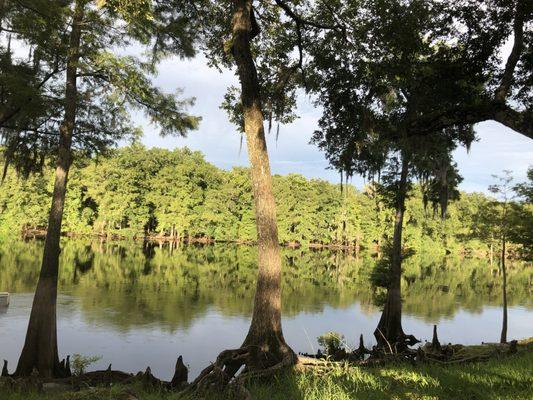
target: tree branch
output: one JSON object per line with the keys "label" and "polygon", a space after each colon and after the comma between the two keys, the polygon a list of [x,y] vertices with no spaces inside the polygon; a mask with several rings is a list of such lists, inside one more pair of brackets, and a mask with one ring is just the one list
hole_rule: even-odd
{"label": "tree branch", "polygon": [[[9,110],[5,113],[0,115],[0,128],[6,126],[4,125],[13,118],[26,106],[32,103],[34,96],[29,96],[22,104],[16,105]],[[46,74],[42,80],[36,85],[35,89],[40,90],[48,81],[62,70],[61,70],[56,66],[53,70]]]}
{"label": "tree branch", "polygon": [[302,25],[310,26],[319,29],[336,30],[340,27],[334,25],[324,24],[313,21],[306,19],[298,14],[294,11],[282,0],[275,0],[276,4],[283,9],[289,18],[298,23]]}
{"label": "tree branch", "polygon": [[531,0],[517,0],[515,17],[513,25],[514,38],[514,42],[512,50],[507,60],[501,83],[497,89],[495,95],[495,99],[501,102],[505,101],[510,89],[513,79],[514,72],[524,47],[524,34],[523,30],[524,22],[524,18],[526,11],[526,2]]}
{"label": "tree branch", "polygon": [[505,104],[495,100],[482,102],[478,104],[467,106],[460,106],[434,113],[418,116],[413,120],[407,122],[407,131],[415,134],[426,135],[452,126],[474,124],[489,120],[494,120],[527,137],[533,139],[533,111],[529,109],[522,111],[517,111]]}
{"label": "tree branch", "polygon": [[533,139],[533,110],[518,111],[514,110],[509,107],[505,107],[505,108],[496,112],[493,117],[494,120],[508,127],[513,130]]}
{"label": "tree branch", "polygon": [[299,58],[298,61],[298,66],[302,73],[302,78],[304,85],[307,90],[307,85],[304,67],[303,66],[303,42],[302,27],[308,26],[313,27],[319,29],[334,30],[338,30],[338,26],[318,23],[307,19],[298,14],[293,10],[282,0],[275,0],[276,4],[282,9],[283,9],[287,16],[295,22],[296,27],[297,45]]}

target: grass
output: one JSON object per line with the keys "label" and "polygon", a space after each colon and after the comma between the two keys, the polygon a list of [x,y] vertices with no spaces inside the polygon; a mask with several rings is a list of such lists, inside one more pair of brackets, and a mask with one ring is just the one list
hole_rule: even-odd
{"label": "grass", "polygon": [[533,352],[527,351],[515,356],[504,359],[495,359],[485,363],[476,363],[464,365],[448,366],[399,364],[380,368],[364,368],[354,367],[336,368],[325,375],[311,373],[286,375],[277,379],[270,385],[256,385],[250,388],[254,400],[303,400],[392,399],[436,399],[466,399],[470,400],[479,399],[533,399]]}
{"label": "grass", "polygon": [[[267,382],[253,384],[249,387],[253,400],[342,400],[353,399],[370,400],[375,399],[442,400],[446,399],[460,400],[533,399],[533,351],[530,349],[513,356],[499,359],[493,359],[488,362],[449,366],[400,364],[377,368],[365,368],[345,366],[338,366],[327,373],[305,372],[292,372],[271,379]],[[128,397],[123,388],[99,389],[74,393],[52,394],[45,395],[33,392],[17,393],[0,388],[0,400],[127,400]],[[133,389],[140,400],[176,400],[176,394],[145,392],[140,389]],[[232,396],[219,394],[208,396],[206,400],[224,400]]]}

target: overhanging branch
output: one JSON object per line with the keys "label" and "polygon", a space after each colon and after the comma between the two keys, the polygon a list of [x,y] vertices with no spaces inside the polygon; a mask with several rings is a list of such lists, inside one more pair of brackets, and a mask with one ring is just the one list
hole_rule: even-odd
{"label": "overhanging branch", "polygon": [[334,25],[324,24],[307,19],[303,17],[296,12],[291,9],[283,0],[275,0],[276,4],[285,11],[286,15],[294,21],[301,25],[313,27],[318,29],[335,30],[339,28],[338,26]]}
{"label": "overhanging branch", "polygon": [[412,121],[407,121],[407,131],[414,134],[423,135],[429,134],[453,126],[473,124],[490,120],[496,121],[533,140],[533,110],[516,111],[504,103],[493,101],[487,101],[478,104],[447,109],[437,112],[415,117],[417,118]]}
{"label": "overhanging branch", "polygon": [[497,89],[495,95],[495,100],[502,102],[506,99],[513,81],[514,72],[524,48],[524,33],[523,29],[526,10],[526,3],[532,0],[517,0],[515,17],[513,25],[514,41],[512,50],[507,60],[501,83]]}

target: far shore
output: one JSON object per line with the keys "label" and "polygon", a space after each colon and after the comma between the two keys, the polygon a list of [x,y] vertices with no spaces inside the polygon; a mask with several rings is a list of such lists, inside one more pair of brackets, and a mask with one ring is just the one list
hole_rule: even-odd
{"label": "far shore", "polygon": [[[202,245],[225,244],[252,246],[258,244],[254,241],[230,240],[221,240],[208,237],[173,237],[166,235],[136,235],[132,236],[119,234],[115,232],[95,233],[62,232],[62,236],[75,239],[79,238],[98,239],[108,241],[114,241],[131,240],[137,242],[148,242],[162,244],[197,244]],[[358,254],[361,252],[370,252],[371,255],[379,258],[382,253],[377,245],[371,248],[366,248],[363,246],[353,243],[320,243],[312,242],[308,243],[292,242],[280,242],[281,246],[292,249],[297,249],[301,248],[315,250],[331,250],[351,252]],[[22,239],[45,239],[46,235],[46,229],[42,228],[36,229],[26,229],[21,232]],[[489,258],[489,252],[477,250],[460,249],[455,254],[462,257],[479,258]],[[509,251],[508,258],[520,259],[516,254],[513,258],[513,252]],[[452,254],[452,251],[446,249],[446,255]]]}

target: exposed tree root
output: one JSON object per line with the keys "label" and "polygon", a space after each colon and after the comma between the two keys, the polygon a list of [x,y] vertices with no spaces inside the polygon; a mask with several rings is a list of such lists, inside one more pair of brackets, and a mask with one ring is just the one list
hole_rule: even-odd
{"label": "exposed tree root", "polygon": [[[180,393],[183,395],[193,393],[199,395],[203,395],[211,391],[219,391],[228,390],[232,392],[235,398],[244,400],[251,399],[251,395],[247,390],[244,385],[249,380],[269,377],[284,369],[296,364],[297,359],[292,351],[285,353],[281,361],[271,366],[263,368],[257,367],[258,363],[257,360],[263,357],[261,349],[257,346],[245,346],[238,349],[226,350],[220,353],[215,362],[203,370],[197,378],[185,389]],[[242,373],[237,374],[242,369]]]}
{"label": "exposed tree root", "polygon": [[274,335],[260,340],[263,345],[244,345],[240,348],[221,352],[214,363],[203,370],[200,374],[191,384],[187,384],[188,372],[181,356],[178,357],[173,378],[169,382],[160,380],[153,375],[150,367],[136,375],[119,371],[113,370],[111,365],[105,370],[87,372],[81,375],[71,376],[69,358],[60,363],[62,373],[60,378],[40,378],[36,373],[29,377],[19,377],[15,379],[9,376],[7,362],[4,362],[2,373],[9,382],[9,386],[19,391],[26,391],[28,388],[39,391],[52,387],[61,387],[62,390],[72,391],[93,387],[107,387],[117,384],[128,386],[134,384],[141,384],[148,389],[178,391],[181,395],[188,394],[203,395],[211,391],[226,391],[232,393],[232,398],[245,400],[252,399],[244,384],[252,379],[266,378],[275,374],[280,371],[297,363],[297,356],[285,343],[281,336]]}
{"label": "exposed tree root", "polygon": [[420,342],[414,335],[407,335],[402,331],[395,342],[390,342],[382,332],[378,326],[375,332],[376,337],[378,340],[378,347],[380,347],[382,351],[389,354],[395,354],[403,352],[407,350]]}
{"label": "exposed tree root", "polygon": [[342,365],[370,366],[375,367],[405,361],[412,363],[433,363],[441,365],[451,365],[472,362],[485,361],[496,357],[510,355],[517,352],[517,341],[512,341],[507,344],[493,343],[487,343],[477,346],[449,345],[441,345],[437,332],[437,326],[434,326],[432,341],[414,350],[406,348],[400,351],[398,345],[389,343],[384,347],[375,346],[371,350],[365,349],[361,336],[359,348],[352,352],[343,351],[344,357],[339,359],[340,353],[326,356],[321,353],[314,355],[300,355],[298,365],[299,369],[311,369],[323,371]]}
{"label": "exposed tree root", "polygon": [[8,377],[9,375],[7,366],[8,364],[7,360],[4,360],[3,365],[2,371],[0,376],[4,377]]}
{"label": "exposed tree root", "polygon": [[174,376],[170,382],[164,381],[157,378],[151,373],[151,368],[149,367],[143,372],[136,373],[136,375],[112,369],[111,364],[106,370],[92,371],[76,376],[71,375],[67,356],[67,362],[62,362],[64,370],[69,372],[69,377],[42,379],[35,373],[28,377],[18,377],[9,375],[7,361],[4,361],[4,365],[2,371],[2,377],[8,379],[12,388],[21,390],[30,389],[40,391],[48,384],[56,385],[60,385],[71,390],[77,390],[89,387],[106,387],[118,384],[128,385],[136,383],[140,383],[146,388],[173,390],[181,390],[187,383],[188,371],[180,355],[176,361]]}
{"label": "exposed tree root", "polygon": [[494,343],[487,343],[475,346],[451,345],[440,345],[435,326],[432,341],[414,350],[408,349],[401,352],[391,352],[375,347],[371,350],[365,349],[362,336],[358,348],[351,352],[344,352],[346,358],[339,360],[324,356],[322,354],[296,357],[292,351],[283,352],[282,360],[270,366],[263,361],[272,362],[272,354],[267,354],[258,346],[245,346],[241,348],[221,352],[214,363],[204,369],[192,383],[187,384],[188,372],[181,356],[177,359],[174,375],[171,381],[167,382],[153,376],[150,367],[135,375],[112,369],[111,364],[107,370],[87,372],[82,375],[56,379],[41,379],[36,373],[29,377],[14,378],[8,375],[8,362],[4,362],[1,381],[3,385],[17,391],[25,392],[34,390],[41,391],[53,386],[74,391],[91,387],[107,387],[118,384],[128,387],[134,384],[141,384],[147,389],[177,391],[181,396],[193,394],[201,397],[212,391],[220,392],[227,391],[236,400],[250,400],[251,396],[245,385],[251,380],[268,378],[283,370],[292,366],[301,371],[311,370],[320,374],[326,374],[336,368],[346,368],[350,366],[378,367],[405,361],[415,364],[424,363],[433,363],[439,365],[453,365],[474,362],[480,362],[513,354],[518,351],[518,341],[512,341],[506,344]]}

